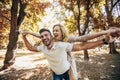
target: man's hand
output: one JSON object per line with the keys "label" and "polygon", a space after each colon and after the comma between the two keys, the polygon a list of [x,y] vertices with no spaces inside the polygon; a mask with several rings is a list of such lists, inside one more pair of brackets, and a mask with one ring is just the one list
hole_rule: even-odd
{"label": "man's hand", "polygon": [[111,43],[115,41],[116,37],[112,37],[110,33],[107,34],[105,40],[106,38],[107,43]]}
{"label": "man's hand", "polygon": [[27,30],[23,30],[22,33],[23,36],[25,36],[31,32]]}
{"label": "man's hand", "polygon": [[110,29],[109,29],[111,32],[110,36],[111,35],[113,37],[119,37],[120,35],[120,28],[114,27],[110,27]]}

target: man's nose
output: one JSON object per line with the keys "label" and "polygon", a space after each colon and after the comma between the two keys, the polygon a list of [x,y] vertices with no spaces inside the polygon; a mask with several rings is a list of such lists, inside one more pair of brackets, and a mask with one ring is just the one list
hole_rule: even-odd
{"label": "man's nose", "polygon": [[43,36],[43,39],[46,39],[46,36]]}

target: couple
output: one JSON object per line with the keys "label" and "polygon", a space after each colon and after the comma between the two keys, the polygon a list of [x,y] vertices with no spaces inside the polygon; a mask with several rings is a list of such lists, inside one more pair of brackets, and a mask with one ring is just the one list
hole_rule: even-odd
{"label": "couple", "polygon": [[[53,27],[53,32],[54,38],[51,33],[48,29],[43,28],[39,31],[40,35],[38,35],[34,33],[30,32],[26,30],[22,31],[23,39],[27,48],[32,51],[36,51],[36,52],[40,51],[44,52],[45,56],[49,63],[50,67],[53,72],[52,71],[53,79],[54,80],[63,80],[61,79],[68,80],[78,80],[77,76],[77,72],[74,68],[77,66],[71,66],[72,64],[68,59],[68,53],[70,57],[72,57],[70,52],[73,51],[75,51],[84,50],[96,47],[101,45],[105,43],[105,44],[110,42],[111,40],[109,39],[111,39],[109,34],[106,33],[113,33],[111,34],[118,32],[120,32],[120,30],[116,28],[110,29],[108,30],[95,33],[86,35],[85,36],[73,37],[68,37],[65,32],[64,27],[59,24],[58,24]],[[26,39],[27,34],[31,34],[32,35],[40,38],[43,44],[36,47],[35,47],[32,45],[31,44],[27,39],[27,37]],[[80,43],[82,44],[67,43],[69,42],[84,41],[89,40],[100,36],[102,35],[106,35],[106,38],[104,38],[101,40],[96,41],[92,42]],[[68,42],[64,42],[64,41],[68,41]],[[73,72],[73,68],[74,69],[74,70]]]}

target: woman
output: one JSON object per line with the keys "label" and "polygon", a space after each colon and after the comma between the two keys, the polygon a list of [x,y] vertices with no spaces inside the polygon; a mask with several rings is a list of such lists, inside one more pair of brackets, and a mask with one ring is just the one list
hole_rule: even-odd
{"label": "woman", "polygon": [[[66,41],[64,42],[68,41],[68,37],[64,27],[62,25],[58,24],[57,24],[53,26],[53,30],[54,40],[57,41]],[[76,65],[74,57],[73,53],[72,55],[71,52],[67,52],[68,59],[69,63],[70,61],[71,67],[69,71],[70,80],[78,80],[78,76],[77,72]]]}

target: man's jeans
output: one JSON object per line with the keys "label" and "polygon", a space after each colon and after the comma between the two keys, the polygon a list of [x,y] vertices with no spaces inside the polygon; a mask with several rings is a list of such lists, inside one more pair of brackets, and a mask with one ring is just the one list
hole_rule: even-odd
{"label": "man's jeans", "polygon": [[70,80],[69,77],[68,71],[66,71],[66,72],[60,75],[58,75],[54,73],[53,74],[53,80]]}

